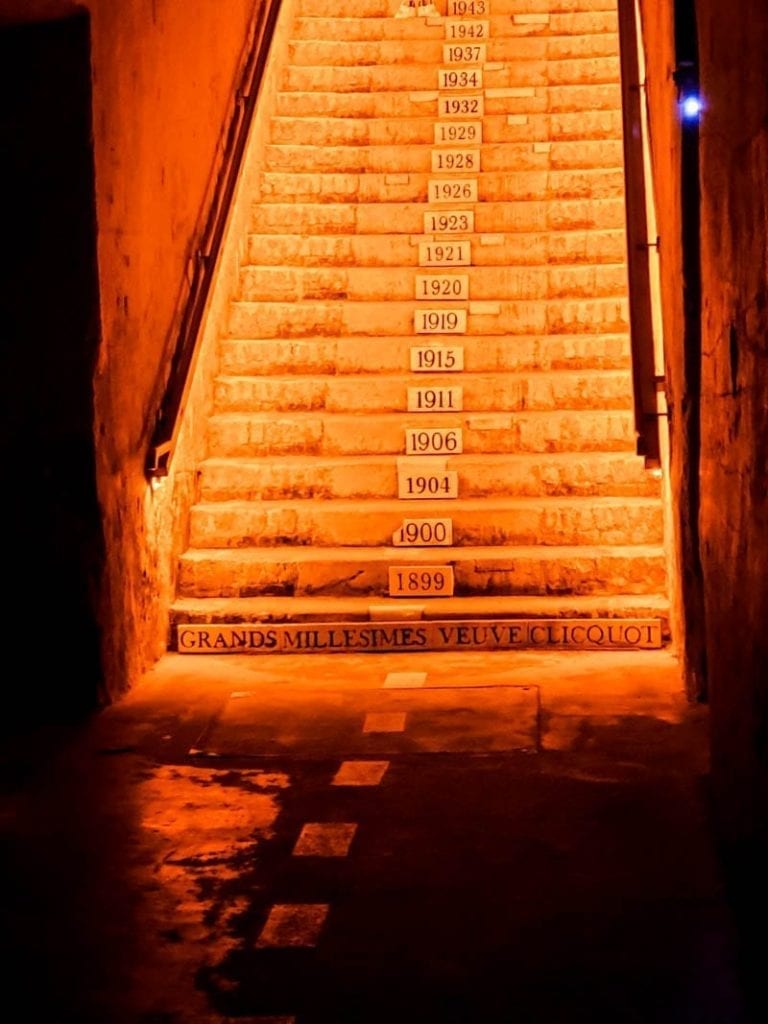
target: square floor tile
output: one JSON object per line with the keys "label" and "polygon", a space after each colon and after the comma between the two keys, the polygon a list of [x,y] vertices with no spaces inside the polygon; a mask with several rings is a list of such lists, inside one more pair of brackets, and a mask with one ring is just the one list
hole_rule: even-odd
{"label": "square floor tile", "polygon": [[363,726],[363,733],[386,733],[403,732],[405,729],[407,714],[398,712],[392,713],[383,712],[385,713],[369,713],[365,718]]}
{"label": "square floor tile", "polygon": [[257,948],[303,948],[316,946],[329,911],[329,904],[276,904],[271,908],[266,922],[256,942]]}
{"label": "square floor tile", "polygon": [[345,761],[341,765],[332,781],[333,786],[376,786],[380,784],[389,766],[390,761]]}
{"label": "square floor tile", "polygon": [[304,825],[293,850],[293,856],[346,857],[357,828],[356,823],[309,823]]}
{"label": "square floor tile", "polygon": [[386,677],[383,686],[386,689],[399,688],[416,688],[424,686],[427,676],[427,672],[389,672]]}

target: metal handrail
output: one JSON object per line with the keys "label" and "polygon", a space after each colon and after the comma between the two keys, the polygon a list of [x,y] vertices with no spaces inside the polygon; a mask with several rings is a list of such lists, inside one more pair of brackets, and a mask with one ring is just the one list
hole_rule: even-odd
{"label": "metal handrail", "polygon": [[248,136],[281,6],[281,0],[264,0],[255,16],[235,98],[234,108],[224,131],[221,147],[221,157],[198,246],[192,257],[192,275],[182,312],[163,396],[158,408],[146,462],[147,475],[157,478],[167,476],[181,421],[200,335],[202,322],[224,236],[228,216],[242,166]]}
{"label": "metal handrail", "polygon": [[661,461],[660,448],[658,396],[659,381],[656,372],[652,294],[648,249],[658,245],[658,239],[648,239],[646,175],[641,106],[643,101],[638,58],[638,37],[634,0],[618,0],[622,104],[630,331],[636,441],[638,454],[644,456],[647,467],[658,467]]}

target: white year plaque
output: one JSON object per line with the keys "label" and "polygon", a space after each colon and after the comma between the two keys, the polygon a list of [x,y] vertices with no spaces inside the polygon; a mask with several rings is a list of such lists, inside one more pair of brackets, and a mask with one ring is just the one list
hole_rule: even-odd
{"label": "white year plaque", "polygon": [[427,242],[419,243],[418,249],[419,261],[419,266],[469,266],[471,261],[471,246],[469,240],[450,242]]}
{"label": "white year plaque", "polygon": [[474,231],[474,211],[430,211],[424,214],[424,233],[468,233]]}
{"label": "white year plaque", "polygon": [[416,310],[414,314],[414,329],[416,334],[466,334],[467,322],[467,309],[425,309],[421,308]]}
{"label": "white year plaque", "polygon": [[480,171],[480,151],[476,149],[437,149],[432,151],[431,158],[431,168],[433,172],[453,172],[476,173]]}
{"label": "white year plaque", "polygon": [[453,542],[453,524],[451,518],[427,518],[423,519],[405,519],[401,527],[396,530],[392,538],[393,547],[424,547],[451,546]]}
{"label": "white year plaque", "polygon": [[469,299],[469,275],[447,274],[438,275],[417,275],[415,279],[415,296],[416,300],[433,299]]}
{"label": "white year plaque", "polygon": [[439,428],[434,427],[430,428],[406,428],[406,455],[460,454],[463,450],[463,429],[459,427]]}
{"label": "white year plaque", "polygon": [[413,412],[424,412],[461,411],[463,407],[463,389],[459,386],[451,386],[447,387],[416,387],[407,389],[407,410]]}
{"label": "white year plaque", "polygon": [[459,143],[469,143],[478,144],[482,142],[482,122],[447,121],[434,123],[434,144]]}
{"label": "white year plaque", "polygon": [[403,566],[389,567],[389,597],[408,597],[423,596],[448,597],[453,595],[454,585],[454,574],[452,566]]}
{"label": "white year plaque", "polygon": [[464,63],[469,64],[477,64],[486,62],[486,43],[448,43],[443,46],[443,59],[446,64]]}

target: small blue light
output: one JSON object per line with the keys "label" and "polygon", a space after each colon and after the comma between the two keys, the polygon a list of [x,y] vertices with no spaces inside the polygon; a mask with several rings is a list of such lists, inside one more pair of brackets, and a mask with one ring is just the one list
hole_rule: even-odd
{"label": "small blue light", "polygon": [[687,121],[694,121],[698,120],[703,109],[703,104],[701,99],[698,95],[690,94],[683,98],[681,105],[683,119]]}

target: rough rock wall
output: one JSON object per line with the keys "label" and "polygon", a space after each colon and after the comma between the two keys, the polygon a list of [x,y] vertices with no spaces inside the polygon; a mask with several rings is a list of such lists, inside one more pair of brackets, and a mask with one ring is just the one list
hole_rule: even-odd
{"label": "rough rock wall", "polygon": [[748,0],[734,7],[715,0],[700,0],[698,13],[702,89],[706,104],[701,137],[703,312],[701,507],[700,522],[708,629],[706,638],[713,738],[713,770],[724,828],[730,840],[765,840],[768,835],[768,211],[768,99],[765,64],[768,49],[768,13],[763,0]]}
{"label": "rough rock wall", "polygon": [[[768,827],[768,256],[768,92],[765,86],[765,54],[768,50],[768,13],[762,0],[749,0],[737,7],[714,0],[696,0],[701,87],[705,106],[699,137],[701,316],[701,341],[687,331],[684,300],[683,205],[680,198],[695,192],[695,182],[681,182],[681,133],[675,108],[673,6],[642,0],[656,193],[659,209],[668,384],[672,413],[672,480],[679,530],[680,580],[686,619],[688,668],[694,675],[705,669],[711,707],[713,776],[722,835],[735,843],[765,844]],[[700,364],[700,385],[690,370]]]}

